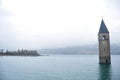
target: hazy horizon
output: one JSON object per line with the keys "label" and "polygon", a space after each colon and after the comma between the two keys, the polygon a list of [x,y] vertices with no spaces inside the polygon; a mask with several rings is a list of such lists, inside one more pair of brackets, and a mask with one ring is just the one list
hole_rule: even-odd
{"label": "hazy horizon", "polygon": [[119,32],[120,26],[120,10],[119,12],[120,4],[119,6],[120,1],[118,0],[59,0],[49,0],[21,0],[0,0],[0,49],[34,49],[53,48],[57,48],[71,46],[78,46],[92,44],[97,44],[98,42],[98,36],[97,36],[99,29],[102,17],[100,16],[103,16],[104,21],[110,33],[111,44],[118,43],[120,43],[120,37],[119,39],[120,30]]}

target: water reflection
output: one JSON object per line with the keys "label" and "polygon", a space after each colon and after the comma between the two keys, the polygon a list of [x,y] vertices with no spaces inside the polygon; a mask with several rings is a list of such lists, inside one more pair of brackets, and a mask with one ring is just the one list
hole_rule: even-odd
{"label": "water reflection", "polygon": [[3,76],[1,75],[3,75],[2,72],[1,60],[0,61],[0,80],[3,80]]}
{"label": "water reflection", "polygon": [[111,80],[111,73],[112,75],[111,68],[111,64],[99,64],[99,76],[98,80]]}

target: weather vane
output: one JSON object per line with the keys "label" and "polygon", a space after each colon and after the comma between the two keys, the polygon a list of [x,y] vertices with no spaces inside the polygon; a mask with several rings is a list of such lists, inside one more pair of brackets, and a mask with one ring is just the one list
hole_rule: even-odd
{"label": "weather vane", "polygon": [[103,20],[103,16],[101,16],[102,18]]}

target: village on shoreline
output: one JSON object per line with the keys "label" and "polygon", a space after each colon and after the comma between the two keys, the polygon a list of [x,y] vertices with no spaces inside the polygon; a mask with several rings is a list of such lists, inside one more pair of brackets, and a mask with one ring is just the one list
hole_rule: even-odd
{"label": "village on shoreline", "polygon": [[29,50],[23,49],[19,50],[19,49],[16,51],[7,51],[9,50],[4,51],[2,48],[0,51],[0,56],[40,56],[40,54],[38,54],[37,50]]}

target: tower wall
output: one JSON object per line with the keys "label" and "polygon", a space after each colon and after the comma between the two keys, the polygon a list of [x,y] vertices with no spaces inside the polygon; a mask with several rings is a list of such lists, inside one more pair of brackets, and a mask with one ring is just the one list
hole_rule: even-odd
{"label": "tower wall", "polygon": [[111,63],[110,50],[110,42],[109,33],[100,33],[98,34],[99,48],[99,63]]}

